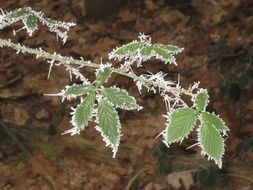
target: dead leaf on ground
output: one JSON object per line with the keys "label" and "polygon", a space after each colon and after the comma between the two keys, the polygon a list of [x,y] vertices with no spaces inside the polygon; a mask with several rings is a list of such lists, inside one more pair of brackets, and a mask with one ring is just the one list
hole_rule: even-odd
{"label": "dead leaf on ground", "polygon": [[193,175],[193,171],[191,170],[185,170],[187,171],[174,172],[168,175],[166,179],[169,186],[170,186],[178,190],[182,188],[186,189],[184,190],[189,190],[190,188],[194,183]]}

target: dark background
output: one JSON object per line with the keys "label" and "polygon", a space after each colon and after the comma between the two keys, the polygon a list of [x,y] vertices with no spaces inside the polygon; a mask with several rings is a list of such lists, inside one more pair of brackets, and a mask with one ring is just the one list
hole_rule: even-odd
{"label": "dark background", "polygon": [[[182,86],[186,88],[194,82],[200,81],[201,87],[208,89],[211,98],[208,110],[216,112],[223,118],[230,130],[226,143],[226,151],[223,170],[219,170],[213,163],[200,155],[200,150],[196,147],[189,150],[184,149],[195,142],[194,134],[180,146],[176,144],[169,149],[164,146],[161,138],[155,138],[164,128],[164,120],[165,108],[160,97],[150,93],[140,95],[133,82],[122,77],[113,76],[109,83],[125,88],[137,98],[138,103],[145,108],[139,112],[120,112],[123,136],[116,159],[111,159],[111,151],[105,147],[101,137],[92,124],[79,136],[72,137],[59,134],[71,127],[69,112],[71,106],[75,105],[75,101],[61,103],[60,98],[43,96],[47,93],[58,93],[66,84],[70,84],[68,73],[62,67],[54,67],[49,80],[46,79],[49,66],[45,61],[36,59],[29,55],[18,55],[11,49],[0,49],[0,189],[41,190],[56,189],[67,190],[88,189],[86,190],[133,189],[155,190],[172,189],[236,189],[249,190],[253,188],[252,138],[253,124],[253,1],[247,0],[133,0],[126,1],[114,0],[73,0],[18,0],[0,1],[0,8],[10,11],[20,7],[29,6],[38,11],[43,11],[46,16],[59,20],[76,22],[78,24],[70,30],[68,42],[64,46],[45,27],[41,27],[31,38],[22,30],[13,38],[11,28],[6,28],[0,33],[1,38],[9,38],[31,47],[41,47],[45,50],[77,58],[81,56],[100,64],[100,58],[107,62],[107,54],[114,48],[137,38],[140,32],[150,35],[153,42],[177,45],[184,48],[184,52],[177,56],[178,66],[166,65],[154,60],[145,63],[145,67],[137,70],[139,74],[148,70],[154,73],[161,70],[168,73],[168,79],[176,80],[180,72]],[[93,70],[88,68],[83,71],[92,80],[94,76]],[[12,27],[18,29],[22,27],[21,22]]]}

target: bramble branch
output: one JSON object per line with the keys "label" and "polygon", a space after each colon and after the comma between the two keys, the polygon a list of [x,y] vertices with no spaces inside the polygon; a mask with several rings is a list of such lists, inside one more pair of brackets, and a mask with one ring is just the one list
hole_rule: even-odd
{"label": "bramble branch", "polygon": [[[38,58],[44,59],[44,60],[62,63],[64,65],[77,65],[83,67],[91,67],[96,69],[100,69],[100,64],[93,63],[90,61],[86,61],[81,58],[81,60],[78,60],[71,57],[63,56],[57,53],[50,53],[45,51],[41,48],[38,49],[34,48],[30,48],[20,44],[11,42],[11,40],[0,39],[0,47],[8,47],[12,49],[16,50],[17,54],[21,53],[35,55],[37,59]],[[125,72],[118,68],[112,68],[112,72],[126,77],[134,80],[135,81],[139,81],[143,84],[147,85],[149,87],[154,87],[160,89],[167,90],[165,91],[174,94],[174,95],[183,94],[190,96],[194,96],[194,94],[188,90],[178,87],[180,88],[174,88],[166,89],[169,87],[160,84],[159,82],[155,82],[151,80],[146,79],[142,77],[138,77],[137,75],[132,72]]]}

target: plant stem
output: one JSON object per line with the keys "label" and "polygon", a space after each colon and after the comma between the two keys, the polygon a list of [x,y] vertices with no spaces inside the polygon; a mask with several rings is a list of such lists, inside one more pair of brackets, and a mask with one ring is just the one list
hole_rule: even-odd
{"label": "plant stem", "polygon": [[[36,56],[36,58],[40,58],[51,61],[58,61],[58,62],[71,65],[71,64],[76,65],[84,66],[85,67],[100,68],[100,64],[92,63],[91,61],[79,60],[67,56],[63,56],[59,54],[55,53],[50,53],[45,51],[40,48],[39,49],[33,48],[29,48],[25,46],[18,43],[14,43],[10,40],[0,39],[0,47],[8,47],[13,49],[17,51],[17,55],[20,51],[24,54],[31,54]],[[114,73],[133,79],[135,81],[139,81],[146,85],[156,87],[154,88],[164,89],[164,86],[162,86],[157,82],[154,81],[141,78],[132,72],[126,72],[121,70],[117,68],[112,68]],[[171,88],[171,91],[168,92],[174,94],[184,94],[190,96],[194,96],[194,94],[193,94],[187,90],[182,88]]]}

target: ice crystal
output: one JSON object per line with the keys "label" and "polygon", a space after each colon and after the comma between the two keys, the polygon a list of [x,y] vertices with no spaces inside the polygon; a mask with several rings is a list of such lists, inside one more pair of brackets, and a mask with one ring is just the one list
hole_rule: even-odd
{"label": "ice crystal", "polygon": [[60,134],[63,134],[61,135],[70,134],[71,136],[78,135],[79,135],[81,131],[78,127],[72,127],[72,128],[67,130]]}

